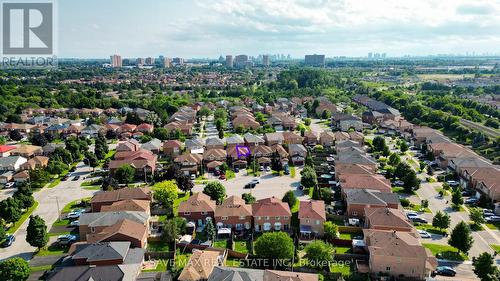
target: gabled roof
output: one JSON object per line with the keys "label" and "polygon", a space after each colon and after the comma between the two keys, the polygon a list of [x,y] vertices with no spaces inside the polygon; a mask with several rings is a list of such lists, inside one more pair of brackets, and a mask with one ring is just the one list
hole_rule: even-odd
{"label": "gabled roof", "polygon": [[387,228],[408,229],[408,231],[412,231],[414,229],[413,225],[402,211],[398,209],[388,208],[371,208],[367,207],[363,210],[365,211],[365,216],[370,228],[375,228],[375,229],[383,227]]}
{"label": "gabled roof", "polygon": [[[53,281],[66,281],[70,280],[75,281],[95,281],[99,280],[114,281],[123,281],[125,276],[123,265],[113,265],[109,266],[74,266],[62,267],[56,271],[57,272],[46,280]],[[130,267],[133,265],[128,265],[124,267]]]}
{"label": "gabled roof", "polygon": [[0,145],[0,153],[3,153],[16,149],[16,146],[8,145]]}
{"label": "gabled roof", "polygon": [[220,146],[220,145],[224,146],[224,141],[220,139],[217,137],[211,137],[206,139],[205,144],[207,146]]}
{"label": "gabled roof", "polygon": [[109,242],[89,244],[74,244],[75,246],[74,254],[72,254],[72,259],[85,259],[87,263],[99,261],[114,260],[119,259],[124,260],[129,250],[131,243],[127,241],[119,242]]}
{"label": "gabled roof", "polygon": [[291,216],[290,208],[289,208],[288,204],[283,202],[275,197],[263,199],[257,201],[256,203],[252,204],[252,208],[253,216]]}
{"label": "gabled roof", "polygon": [[265,270],[264,273],[264,281],[316,281],[320,280],[318,274],[306,273],[295,272],[287,271]]}
{"label": "gabled roof", "polygon": [[150,209],[150,200],[143,200],[128,199],[124,200],[115,202],[110,205],[106,205],[102,206],[100,211],[103,212],[124,211],[131,211],[148,212]]}
{"label": "gabled roof", "polygon": [[264,270],[245,268],[227,267],[223,267],[215,266],[208,280],[209,281],[263,281]]}
{"label": "gabled roof", "polygon": [[308,201],[300,201],[299,213],[298,215],[299,219],[305,219],[322,220],[326,220],[325,205],[324,201],[320,200],[310,200]]}
{"label": "gabled roof", "polygon": [[364,189],[377,190],[383,192],[391,192],[392,189],[391,182],[383,176],[378,174],[374,175],[370,174],[369,175],[351,174],[341,174],[339,176],[340,184],[343,190],[350,189]]}
{"label": "gabled roof", "polygon": [[199,154],[195,154],[190,153],[186,154],[185,154],[177,156],[174,160],[174,162],[182,164],[191,164],[195,165],[196,164],[200,164],[203,158],[203,156]]}
{"label": "gabled roof", "polygon": [[147,231],[147,226],[142,223],[127,219],[122,219],[104,228],[99,233],[87,234],[87,241],[90,243],[105,241],[111,238],[116,235],[120,235],[120,240],[122,240],[124,236],[133,239],[142,241]]}
{"label": "gabled roof", "polygon": [[245,203],[245,201],[239,197],[233,195],[225,199],[221,205],[216,206],[215,212],[215,216],[225,216],[229,217],[252,216],[252,206]]}
{"label": "gabled roof", "polygon": [[246,133],[244,136],[245,141],[248,143],[263,143],[265,142],[264,139],[256,135],[250,133]]}
{"label": "gabled roof", "polygon": [[178,140],[167,140],[169,141],[165,141],[163,145],[164,148],[171,148],[178,147],[182,147],[182,143]]}
{"label": "gabled roof", "polygon": [[91,203],[104,202],[115,202],[123,200],[128,200],[132,199],[139,200],[151,200],[151,191],[149,187],[144,187],[142,188],[125,188],[109,191],[104,191],[96,193],[91,200]]}
{"label": "gabled roof", "polygon": [[189,259],[188,263],[185,266],[178,278],[179,281],[190,281],[207,280],[212,272],[215,266],[221,265],[219,259],[220,253],[215,251],[203,250],[195,250]]}
{"label": "gabled roof", "polygon": [[90,227],[103,226],[109,226],[115,224],[120,221],[126,219],[145,225],[149,217],[147,213],[142,212],[130,211],[119,211],[117,212],[110,212],[88,213],[84,213],[80,216],[79,221],[79,225],[86,225]]}
{"label": "gabled roof", "polygon": [[230,136],[226,138],[226,142],[228,145],[235,144],[242,144],[244,143],[244,139],[239,135],[237,134]]}
{"label": "gabled roof", "polygon": [[268,141],[281,141],[281,143],[284,139],[283,134],[278,132],[274,133],[266,133],[265,135],[265,139]]}
{"label": "gabled roof", "polygon": [[179,213],[192,212],[214,212],[216,207],[216,205],[215,201],[211,200],[209,196],[203,193],[199,192],[198,193],[194,193],[189,199],[180,203],[178,210]]}
{"label": "gabled roof", "polygon": [[399,198],[396,194],[392,193],[387,193],[364,189],[350,189],[345,191],[347,204],[362,204],[371,205],[386,206],[389,204],[399,204]]}

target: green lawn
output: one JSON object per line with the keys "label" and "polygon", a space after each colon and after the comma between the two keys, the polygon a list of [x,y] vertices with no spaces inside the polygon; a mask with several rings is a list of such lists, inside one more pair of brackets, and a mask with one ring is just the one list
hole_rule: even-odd
{"label": "green lawn", "polygon": [[351,247],[335,247],[335,252],[339,254],[351,253],[352,250]]}
{"label": "green lawn", "polygon": [[228,244],[228,240],[218,240],[214,242],[213,245],[214,248],[219,248],[223,249],[227,248]]}
{"label": "green lawn", "polygon": [[459,261],[469,260],[468,256],[462,253],[459,254],[457,249],[454,247],[448,245],[444,245],[431,243],[422,243],[423,246],[431,251],[433,255],[440,258],[445,259]]}
{"label": "green lawn", "polygon": [[41,249],[37,252],[34,254],[37,256],[41,256],[58,255],[63,254],[68,252],[69,248],[70,247],[59,247],[50,245],[50,246]]}
{"label": "green lawn", "polygon": [[359,235],[363,233],[340,233],[340,234],[339,238],[342,239],[348,240],[352,240],[353,238],[354,237]]}
{"label": "green lawn", "polygon": [[290,174],[291,178],[295,178],[296,174],[296,170],[295,166],[291,166],[289,167],[290,171]]}
{"label": "green lawn", "polygon": [[176,268],[182,269],[187,263],[189,259],[190,255],[191,254],[180,254],[179,250],[176,254],[175,259],[175,264]]}
{"label": "green lawn", "polygon": [[231,170],[227,170],[225,175],[227,180],[229,180],[235,178],[235,172]]}
{"label": "green lawn", "polygon": [[234,241],[234,250],[237,252],[244,253],[248,253],[249,251],[249,244],[248,246],[247,241]]}
{"label": "green lawn", "polygon": [[154,269],[146,270],[142,270],[142,272],[165,272],[167,270],[167,266],[169,263],[169,261],[164,259],[159,259],[158,262],[157,267]]}
{"label": "green lawn", "polygon": [[491,248],[493,248],[496,252],[500,252],[500,245],[491,244],[491,246],[490,244]]}
{"label": "green lawn", "polygon": [[419,204],[411,204],[410,208],[412,211],[419,212],[423,211],[425,213],[432,213],[430,209],[431,208],[426,207],[426,208],[422,210],[422,206]]}
{"label": "green lawn", "polygon": [[72,211],[74,209],[79,208],[79,205],[82,200],[85,199],[84,197],[83,199],[79,199],[72,201],[66,205],[65,205],[61,211],[61,213],[68,213]]}
{"label": "green lawn", "polygon": [[147,243],[147,248],[149,250],[158,252],[169,251],[169,248],[167,243],[163,241],[152,241]]}
{"label": "green lawn", "polygon": [[41,266],[31,267],[30,265],[31,272],[35,272],[51,270],[52,269],[52,265],[44,265],[46,266]]}
{"label": "green lawn", "polygon": [[47,187],[48,188],[52,188],[58,185],[61,181],[61,177],[57,177],[59,178],[55,179],[51,182],[50,183]]}
{"label": "green lawn", "polygon": [[31,207],[24,212],[18,221],[13,224],[7,231],[7,233],[12,234],[16,232],[19,228],[29,217],[32,213],[38,206],[39,205],[38,201],[35,201],[32,207]]}
{"label": "green lawn", "polygon": [[99,185],[89,185],[91,186],[87,186],[83,187],[83,189],[88,190],[100,190],[101,188],[101,186]]}
{"label": "green lawn", "polygon": [[500,228],[500,223],[487,223],[485,224],[489,229],[494,230],[499,230]]}
{"label": "green lawn", "polygon": [[60,220],[56,220],[56,222],[54,222],[53,226],[64,226],[69,225],[71,221],[68,219],[62,219]]}
{"label": "green lawn", "polygon": [[415,226],[417,229],[424,230],[430,233],[436,234],[443,235],[446,233],[446,229],[442,230],[438,228],[431,226],[433,225],[425,224],[420,224]]}
{"label": "green lawn", "polygon": [[341,273],[342,275],[342,276],[346,277],[350,276],[353,272],[353,269],[351,265],[350,264],[346,264],[339,261],[337,262],[333,262],[330,266],[330,272],[337,273]]}
{"label": "green lawn", "polygon": [[229,267],[240,267],[241,265],[240,259],[231,258],[227,258],[226,261],[225,265]]}

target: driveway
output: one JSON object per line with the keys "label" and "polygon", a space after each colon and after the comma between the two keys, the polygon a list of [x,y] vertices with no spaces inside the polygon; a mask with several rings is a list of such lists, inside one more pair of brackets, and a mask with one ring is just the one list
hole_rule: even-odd
{"label": "driveway", "polygon": [[[244,186],[256,177],[246,175],[246,171],[241,171],[236,174],[236,178],[226,181],[221,181],[217,179],[213,179],[221,182],[225,186],[227,195],[230,196],[234,195],[240,197],[244,193],[250,193],[257,199],[262,199],[272,197],[282,198],[285,193],[290,190],[293,190],[298,197],[302,196],[303,192],[298,189],[300,178],[300,169],[296,167],[296,174],[295,178],[292,178],[288,175],[281,176],[273,175],[271,173],[263,175],[259,178],[261,182],[252,189],[245,189]],[[193,192],[202,192],[204,187],[202,184],[194,186]]]}
{"label": "driveway", "polygon": [[[53,188],[44,188],[38,191],[33,194],[35,200],[39,202],[39,207],[32,213],[35,215],[39,215],[45,220],[48,230],[58,218],[59,214],[59,210],[72,201],[83,198],[92,196],[96,191],[94,190],[86,190],[79,186],[84,181],[84,177],[90,173],[91,169],[80,162],[77,166],[75,171],[71,175],[81,175],[80,179],[77,181],[73,181],[71,176],[67,181],[63,181]],[[16,238],[15,242],[9,247],[0,249],[0,260],[9,258],[19,256],[27,260],[31,259],[35,248],[30,246],[26,241],[26,229],[30,220],[28,218],[14,234]]]}

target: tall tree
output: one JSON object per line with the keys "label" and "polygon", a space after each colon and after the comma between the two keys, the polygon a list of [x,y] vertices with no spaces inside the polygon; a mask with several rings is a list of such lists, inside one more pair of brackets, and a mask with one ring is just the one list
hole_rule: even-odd
{"label": "tall tree", "polygon": [[165,181],[157,183],[152,187],[154,199],[161,203],[163,206],[168,207],[172,207],[174,202],[178,197],[178,189],[177,184],[172,180],[168,180],[170,181]]}
{"label": "tall tree", "polygon": [[288,234],[284,232],[266,232],[255,241],[254,245],[256,255],[263,258],[275,260],[276,259],[284,260],[293,258],[294,252],[294,247],[292,238]]}
{"label": "tall tree", "polygon": [[48,236],[47,229],[45,222],[41,217],[37,215],[35,216],[31,215],[29,223],[27,229],[27,233],[26,240],[30,245],[39,249],[43,247],[47,244],[48,240]]}
{"label": "tall tree", "polygon": [[295,194],[292,190],[288,191],[287,191],[282,199],[282,202],[286,202],[289,206],[291,209],[294,206],[297,200],[297,198]]}
{"label": "tall tree", "polygon": [[470,220],[473,222],[476,228],[480,228],[480,225],[484,223],[485,223],[485,218],[484,218],[482,209],[478,208],[470,208],[469,211],[470,212],[469,215]]}
{"label": "tall tree", "polygon": [[115,173],[114,178],[120,183],[125,184],[132,183],[134,179],[135,173],[135,169],[129,164],[125,164],[121,166],[115,171]]}
{"label": "tall tree", "polygon": [[308,260],[310,265],[317,268],[324,268],[328,266],[333,259],[334,250],[333,246],[320,240],[315,240],[307,245],[304,250],[306,253],[306,257]]}
{"label": "tall tree", "polygon": [[24,281],[28,279],[30,275],[31,270],[27,261],[22,258],[18,257],[7,259],[0,262],[0,280],[11,281]]}
{"label": "tall tree", "polygon": [[451,220],[450,219],[449,215],[440,211],[438,211],[434,217],[432,221],[432,226],[436,227],[442,230],[445,229],[447,229],[450,225]]}
{"label": "tall tree", "polygon": [[491,277],[495,276],[500,279],[500,272],[497,266],[495,266],[494,259],[492,255],[487,252],[485,252],[474,258],[472,264],[474,268],[474,272],[481,280],[482,281],[494,281]]}
{"label": "tall tree", "polygon": [[471,231],[467,223],[463,221],[459,222],[452,231],[449,239],[448,244],[458,249],[460,251],[458,252],[468,253],[468,252],[472,246],[474,240],[471,234]]}
{"label": "tall tree", "polygon": [[224,200],[226,196],[226,192],[225,188],[220,182],[216,181],[212,181],[208,183],[204,187],[203,191],[206,195],[210,196],[211,199],[216,201],[218,203],[216,204],[221,204],[223,200]]}
{"label": "tall tree", "polygon": [[324,234],[325,238],[329,241],[333,239],[335,239],[339,237],[338,226],[334,223],[330,221],[326,221],[324,224]]}

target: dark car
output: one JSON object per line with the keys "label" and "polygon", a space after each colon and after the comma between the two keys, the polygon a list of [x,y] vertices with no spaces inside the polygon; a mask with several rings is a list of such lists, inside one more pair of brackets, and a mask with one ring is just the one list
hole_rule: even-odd
{"label": "dark car", "polygon": [[234,170],[235,173],[238,173],[239,172],[239,168],[237,167],[235,167]]}
{"label": "dark car", "polygon": [[435,274],[445,276],[449,276],[454,277],[456,275],[456,271],[452,268],[447,266],[438,266],[435,272]]}
{"label": "dark car", "polygon": [[78,175],[74,177],[73,180],[74,181],[76,181],[80,179],[80,175],[79,177]]}
{"label": "dark car", "polygon": [[63,176],[62,179],[64,181],[66,181],[69,177],[69,175],[67,174]]}
{"label": "dark car", "polygon": [[412,217],[410,218],[413,222],[417,223],[421,223],[426,224],[429,222],[426,219],[418,217]]}
{"label": "dark car", "polygon": [[76,166],[72,166],[69,171],[72,172],[74,172],[76,170]]}
{"label": "dark car", "polygon": [[249,183],[245,185],[244,188],[246,189],[250,189],[255,188],[256,185],[253,183]]}
{"label": "dark car", "polygon": [[3,243],[3,247],[8,247],[12,245],[15,240],[15,237],[12,235],[8,235]]}

